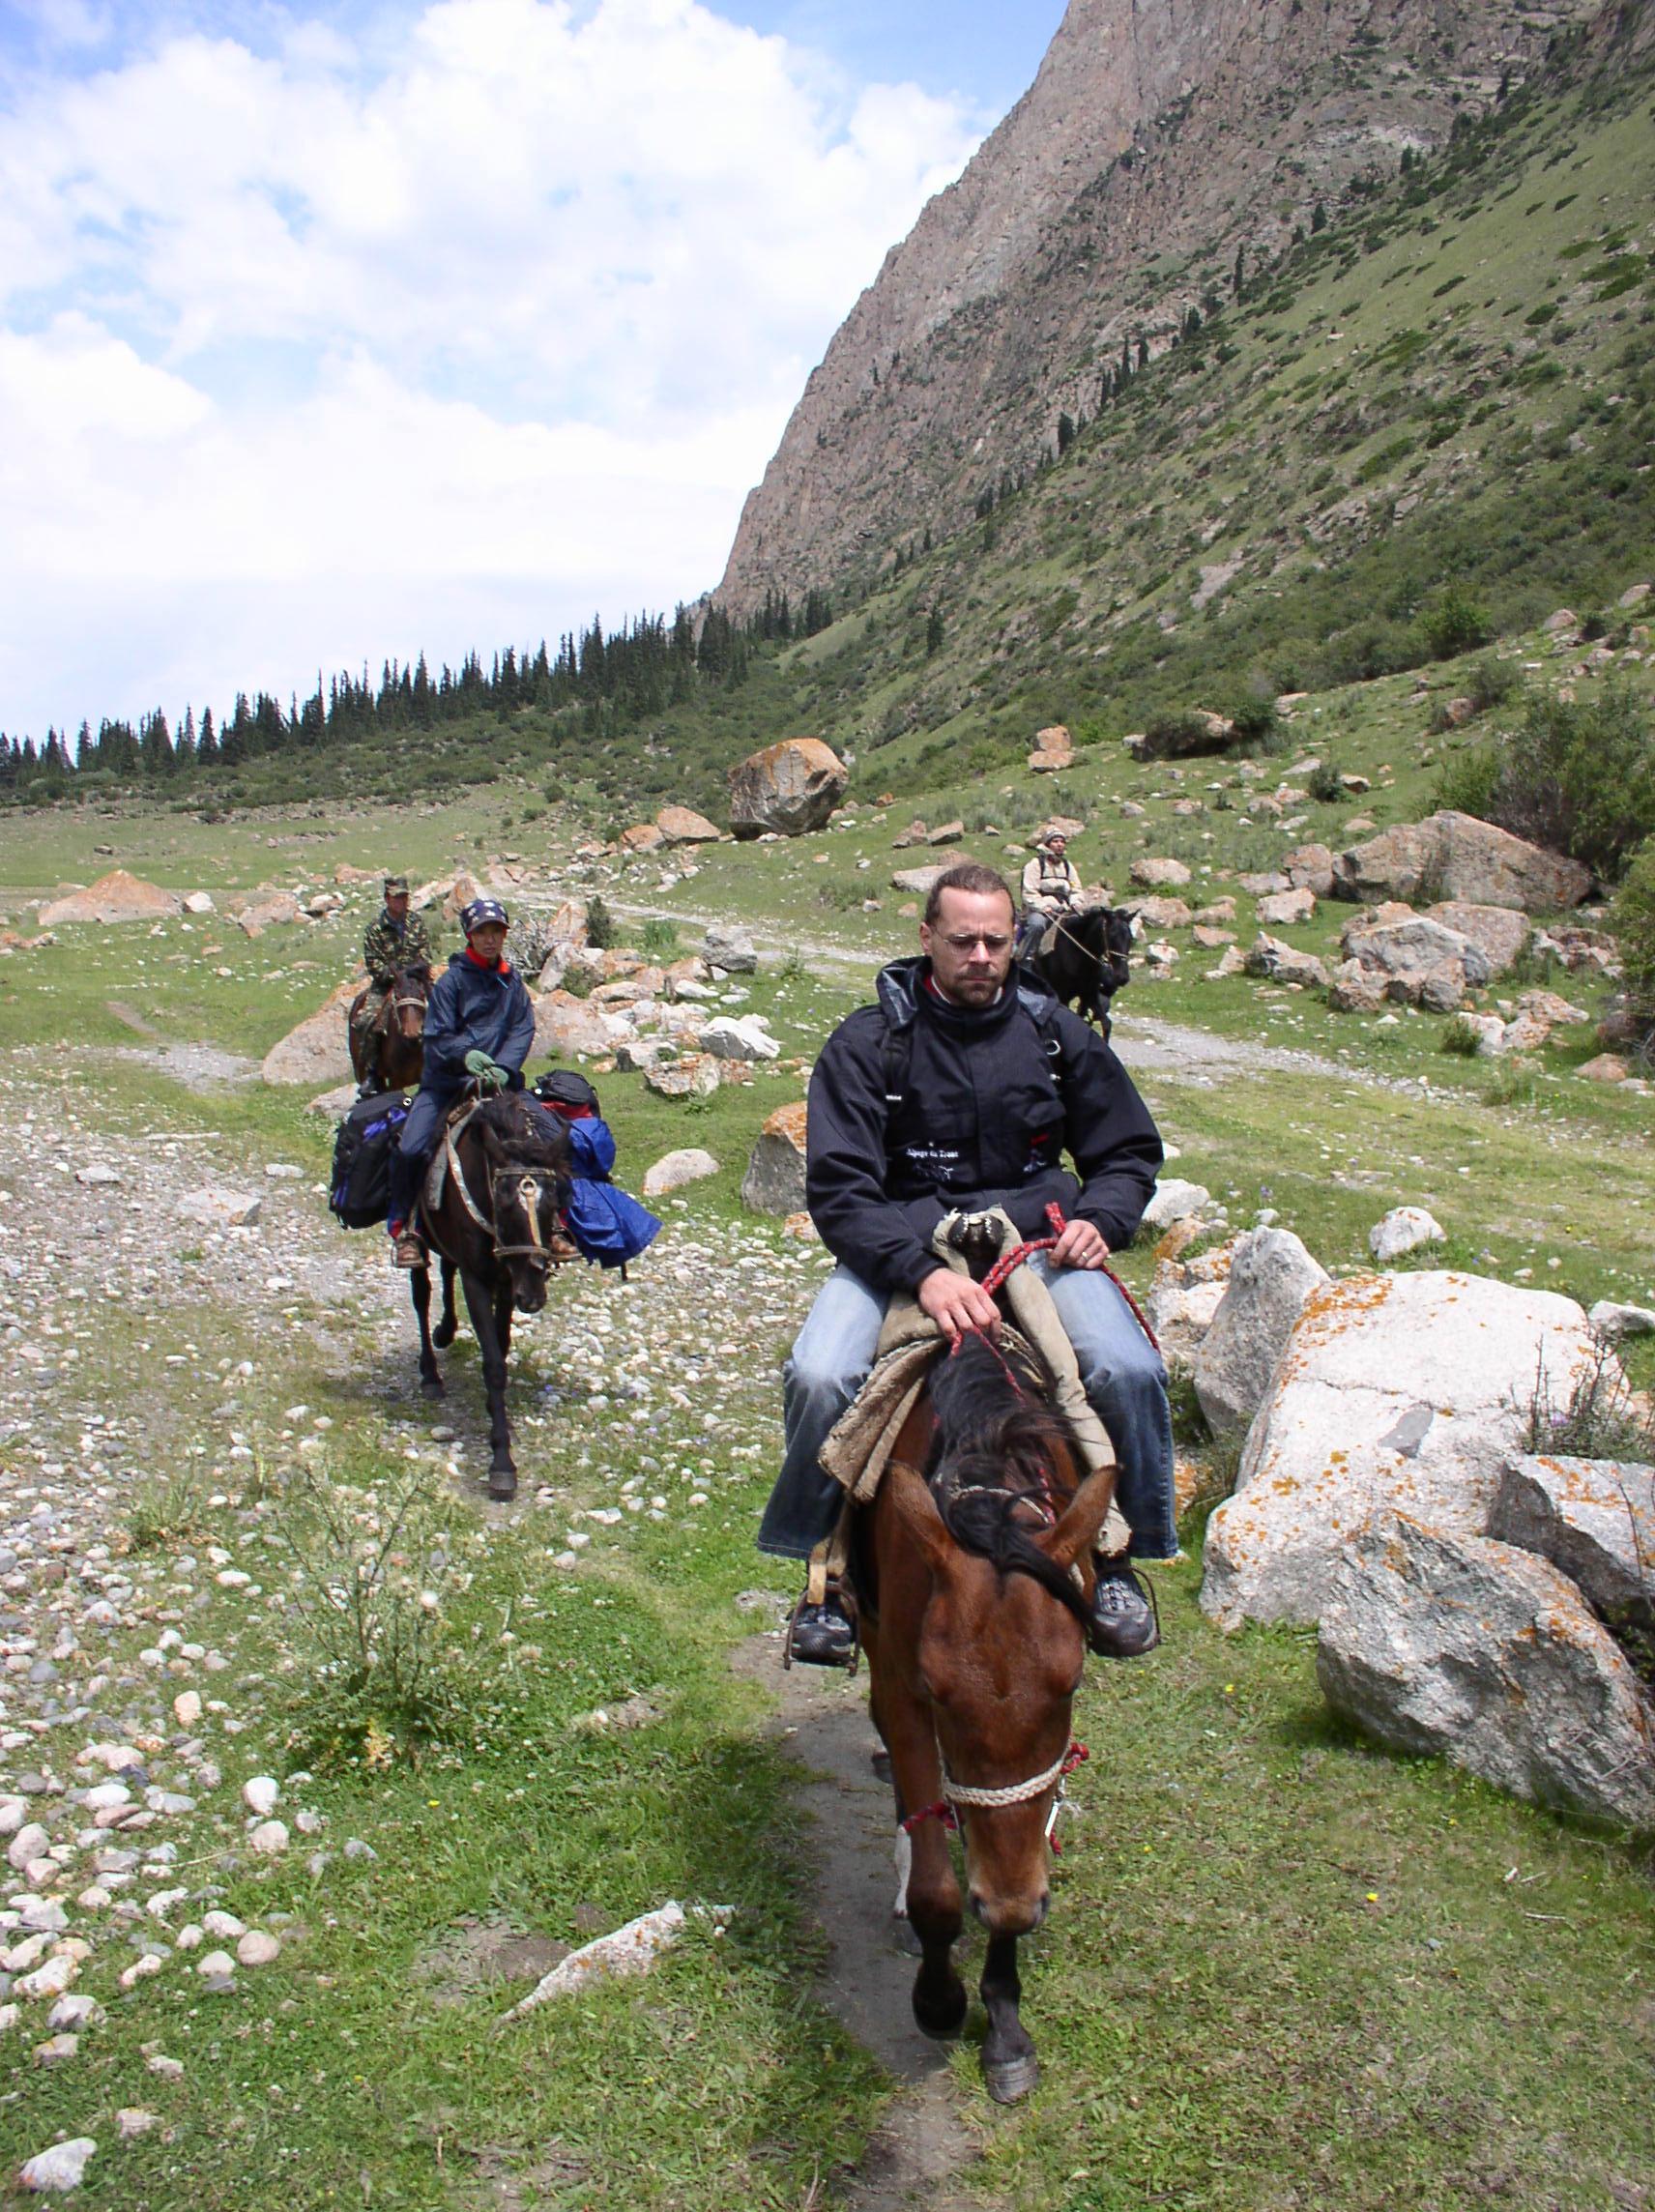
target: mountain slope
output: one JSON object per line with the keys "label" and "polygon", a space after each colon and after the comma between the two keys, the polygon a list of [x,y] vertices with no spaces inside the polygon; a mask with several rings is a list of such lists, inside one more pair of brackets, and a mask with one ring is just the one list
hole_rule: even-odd
{"label": "mountain slope", "polygon": [[1158,353],[1203,305],[1230,294],[1238,248],[1249,270],[1267,264],[1356,182],[1393,175],[1403,154],[1442,146],[1456,120],[1484,110],[1540,61],[1553,33],[1596,12],[1591,0],[1073,0],[1033,85],[952,187],[933,201],[853,311],[809,382],[762,483],[748,499],[717,599],[737,615],[753,611],[768,592],[865,581],[904,538],[956,529],[983,488],[1031,466],[1055,437],[1060,414],[1091,415],[1102,376],[1127,344]]}

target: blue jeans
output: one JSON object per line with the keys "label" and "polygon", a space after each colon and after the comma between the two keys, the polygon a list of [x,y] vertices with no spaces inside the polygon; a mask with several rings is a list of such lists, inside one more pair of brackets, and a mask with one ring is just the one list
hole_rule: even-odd
{"label": "blue jeans", "polygon": [[388,1229],[393,1233],[409,1221],[418,1199],[427,1163],[440,1141],[444,1119],[457,1092],[439,1093],[423,1087],[417,1091],[390,1162]]}
{"label": "blue jeans", "polygon": [[[1030,1262],[1045,1282],[1075,1351],[1085,1392],[1109,1432],[1118,1457],[1118,1504],[1132,1532],[1131,1557],[1166,1560],[1178,1553],[1174,1502],[1172,1426],[1164,1365],[1118,1288],[1103,1272],[1051,1267],[1043,1253]],[[886,1300],[841,1265],[824,1283],[784,1367],[784,1459],[756,1540],[764,1552],[803,1559],[831,1531],[846,1493],[819,1465],[820,1448],[872,1368]]]}

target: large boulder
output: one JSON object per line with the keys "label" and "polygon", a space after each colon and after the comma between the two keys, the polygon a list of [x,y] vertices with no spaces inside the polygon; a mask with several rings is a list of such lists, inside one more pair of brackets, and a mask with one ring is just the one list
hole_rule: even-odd
{"label": "large boulder", "polygon": [[1575,1585],[1550,1563],[1512,1546],[1398,1517],[1379,1516],[1354,1538],[1332,1573],[1321,1612],[1317,1659],[1319,1683],[1333,1709],[1385,1745],[1411,1756],[1442,1754],[1455,1763],[1518,1795],[1641,1828],[1655,1825],[1655,1727],[1636,1675],[1612,1638],[1593,1618]]}
{"label": "large boulder", "polygon": [[756,752],[729,771],[732,827],[737,838],[750,839],[769,830],[792,837],[825,827],[843,795],[850,775],[846,767],[827,744],[814,738],[789,739]]}
{"label": "large boulder", "polygon": [[758,953],[749,932],[737,926],[711,924],[700,950],[700,959],[710,967],[716,967],[728,974],[753,974],[758,970]]}
{"label": "large boulder", "polygon": [[1488,961],[1491,975],[1497,977],[1508,973],[1524,951],[1531,932],[1526,917],[1512,908],[1456,900],[1437,903],[1427,910],[1427,918],[1441,924],[1476,946]]}
{"label": "large boulder", "polygon": [[1194,1361],[1195,1386],[1204,1416],[1216,1437],[1227,1439],[1243,1436],[1266,1395],[1273,1373],[1307,1298],[1331,1279],[1293,1233],[1270,1226],[1243,1233],[1235,1241],[1226,1291]]}
{"label": "large boulder", "polygon": [[1133,860],[1128,871],[1132,884],[1148,888],[1181,888],[1189,885],[1192,879],[1192,871],[1186,864],[1171,857],[1144,857]]}
{"label": "large boulder", "polygon": [[751,1063],[779,1059],[782,1045],[768,1031],[763,1016],[749,1015],[742,1017],[718,1016],[704,1026],[699,1041],[703,1051],[720,1060]]}
{"label": "large boulder", "polygon": [[1439,900],[1504,907],[1531,914],[1555,912],[1580,905],[1589,892],[1591,880],[1588,869],[1468,815],[1445,810],[1419,824],[1399,826],[1337,856],[1334,864],[1334,895],[1362,902],[1392,898],[1413,901],[1424,893]]}
{"label": "large boulder", "polygon": [[1521,1446],[1539,1374],[1553,1403],[1563,1403],[1603,1353],[1581,1307],[1566,1297],[1456,1271],[1354,1276],[1313,1293],[1299,1316],[1248,1437],[1234,1495],[1215,1511],[1207,1527],[1202,1605],[1224,1627],[1251,1619],[1315,1622],[1341,1553],[1375,1518],[1401,1511],[1430,1528],[1469,1535],[1483,1534],[1502,1467]]}
{"label": "large boulder", "polygon": [[1329,848],[1320,843],[1310,843],[1295,849],[1284,857],[1282,867],[1292,888],[1309,889],[1318,900],[1332,897],[1334,888],[1334,856]]}
{"label": "large boulder", "polygon": [[239,895],[226,902],[225,911],[249,937],[256,937],[269,927],[293,925],[301,919],[303,911],[295,894],[285,889],[265,888],[246,895]]}
{"label": "large boulder", "polygon": [[699,1147],[672,1150],[652,1164],[645,1174],[642,1186],[643,1195],[648,1199],[663,1196],[691,1182],[716,1175],[719,1171],[719,1164],[713,1155]]}
{"label": "large boulder", "polygon": [[261,1070],[264,1083],[274,1086],[304,1085],[311,1091],[325,1091],[353,1079],[346,1021],[350,1003],[367,981],[366,972],[359,970],[356,975],[338,986],[316,1012],[299,1024],[265,1055]]}
{"label": "large boulder", "polygon": [[959,856],[953,855],[942,860],[931,864],[894,872],[890,879],[891,888],[926,899],[937,882],[948,869],[958,863]]}
{"label": "large boulder", "polygon": [[1032,772],[1043,773],[1062,772],[1074,765],[1075,753],[1071,734],[1065,726],[1058,724],[1040,730],[1036,735],[1035,747],[1030,754],[1028,764]]}
{"label": "large boulder", "polygon": [[1325,986],[1328,980],[1326,967],[1317,955],[1301,950],[1262,931],[1245,956],[1245,973],[1280,982],[1319,988]]}
{"label": "large boulder", "polygon": [[1597,1613],[1612,1626],[1633,1625],[1646,1634],[1655,1626],[1655,1469],[1637,1464],[1568,1457],[1523,1456],[1503,1469],[1490,1519],[1490,1535],[1544,1557],[1576,1584]]}
{"label": "large boulder", "polygon": [[181,913],[181,900],[175,895],[120,868],[105,874],[85,889],[70,893],[42,906],[38,919],[44,929],[76,922],[93,922],[106,925],[169,918]]}
{"label": "large boulder", "polygon": [[1452,1011],[1462,1004],[1467,990],[1484,987],[1492,977],[1489,956],[1469,938],[1426,916],[1409,914],[1405,918],[1360,917],[1348,923],[1340,938],[1342,952],[1380,981],[1384,996],[1400,1003],[1423,1004],[1438,1011]]}
{"label": "large boulder", "polygon": [[799,1101],[780,1107],[768,1118],[753,1150],[741,1188],[742,1203],[752,1210],[785,1217],[805,1208],[805,1177],[806,1105]]}

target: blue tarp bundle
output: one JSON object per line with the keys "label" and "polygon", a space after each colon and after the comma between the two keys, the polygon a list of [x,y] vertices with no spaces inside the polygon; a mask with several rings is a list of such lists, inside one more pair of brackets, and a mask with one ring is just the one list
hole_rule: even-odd
{"label": "blue tarp bundle", "polygon": [[564,1121],[570,1145],[571,1193],[566,1211],[567,1229],[587,1260],[606,1267],[618,1266],[641,1254],[660,1232],[661,1221],[609,1179],[617,1155],[614,1137],[605,1121],[594,1114]]}

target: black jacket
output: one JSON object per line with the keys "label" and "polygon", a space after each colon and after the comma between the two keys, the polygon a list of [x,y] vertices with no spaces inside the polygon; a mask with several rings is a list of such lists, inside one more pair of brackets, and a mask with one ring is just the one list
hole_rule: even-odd
{"label": "black jacket", "polygon": [[463,951],[454,953],[430,991],[425,1023],[422,1088],[446,1098],[456,1094],[464,1082],[466,1055],[481,1049],[508,1071],[514,1089],[522,1086],[521,1069],[533,1047],[536,1028],[535,1009],[529,993],[517,972],[483,969]]}
{"label": "black jacket", "polygon": [[[1094,1223],[1114,1250],[1129,1242],[1152,1192],[1164,1150],[1151,1118],[1117,1057],[1094,1032],[1020,968],[995,1006],[980,1010],[955,1007],[928,987],[929,962],[915,957],[886,966],[878,978],[879,1004],[857,1010],[827,1039],[812,1078],[808,1096],[807,1204],[828,1249],[864,1281],[884,1292],[913,1291],[940,1264],[928,1248],[933,1230],[947,1211],[1002,1206],[1026,1237],[1047,1234],[1046,1204]],[[894,1030],[908,1032],[907,1067],[898,1107],[886,1106],[886,1037]],[[1037,1012],[1060,1047],[1060,1085],[1035,1018]],[[1060,1164],[1066,1150],[1079,1178]]]}

